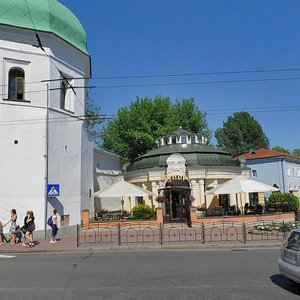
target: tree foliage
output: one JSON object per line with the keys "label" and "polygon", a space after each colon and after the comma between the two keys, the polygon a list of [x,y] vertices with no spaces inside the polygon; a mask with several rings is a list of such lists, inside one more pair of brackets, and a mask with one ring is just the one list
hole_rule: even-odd
{"label": "tree foliage", "polygon": [[279,145],[272,147],[272,150],[284,153],[291,154],[289,150],[281,146],[277,146]]}
{"label": "tree foliage", "polygon": [[300,148],[297,148],[292,151],[289,150],[281,146],[275,146],[271,148],[273,149],[272,150],[281,152],[292,155],[300,157]]}
{"label": "tree foliage", "polygon": [[87,126],[87,130],[89,131],[93,138],[95,144],[98,145],[100,144],[100,137],[101,125],[103,124],[104,120],[104,119],[101,115],[101,107],[95,103],[92,99],[88,98],[87,103],[86,114]]}
{"label": "tree foliage", "polygon": [[155,147],[156,138],[170,133],[176,130],[181,126],[186,130],[203,134],[210,140],[211,134],[205,118],[205,114],[198,109],[193,98],[173,102],[167,97],[155,97],[154,99],[148,98],[138,98],[127,107],[120,108],[115,118],[107,123],[106,127],[101,134],[102,142],[102,148],[115,153],[123,157],[127,161],[131,161],[135,158],[144,154]]}
{"label": "tree foliage", "polygon": [[233,156],[237,156],[248,152],[255,149],[264,148],[269,148],[269,141],[264,132],[261,126],[256,119],[247,112],[237,112],[232,115],[234,116],[229,116],[226,122],[223,122],[223,127],[216,130],[215,135],[216,139],[218,143],[218,147],[232,154]]}
{"label": "tree foliage", "polygon": [[281,146],[275,146],[271,148],[273,149],[272,150],[281,152],[292,155],[300,157],[300,148],[297,148],[292,151],[289,150]]}
{"label": "tree foliage", "polygon": [[278,203],[282,204],[287,202],[291,209],[291,210],[296,211],[299,209],[299,198],[291,193],[282,193],[278,191],[275,192],[273,192],[270,196],[267,203],[265,204],[273,204]]}
{"label": "tree foliage", "polygon": [[292,152],[293,155],[300,157],[300,148],[296,148],[298,149],[294,149]]}

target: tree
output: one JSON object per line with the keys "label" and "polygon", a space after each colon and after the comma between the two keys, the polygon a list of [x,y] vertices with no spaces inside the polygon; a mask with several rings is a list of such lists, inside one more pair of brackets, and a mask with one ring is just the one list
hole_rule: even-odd
{"label": "tree", "polygon": [[138,98],[127,107],[120,108],[115,118],[107,123],[106,127],[101,134],[102,142],[102,148],[106,150],[111,151],[121,156],[126,161],[130,161],[154,148],[158,137],[168,134],[182,126],[186,130],[204,134],[209,140],[211,136],[211,132],[208,128],[205,116],[196,106],[193,98],[187,99],[180,101],[176,100],[173,104],[169,97],[155,97],[154,99],[148,98]]}
{"label": "tree", "polygon": [[248,152],[255,149],[264,148],[269,148],[269,141],[257,120],[247,112],[237,112],[232,115],[234,116],[229,116],[226,122],[223,122],[223,127],[216,130],[215,135],[216,139],[218,143],[218,147],[232,154],[233,156],[237,156]]}
{"label": "tree", "polygon": [[298,149],[294,149],[292,152],[293,155],[300,157],[300,148],[296,148]]}
{"label": "tree", "polygon": [[284,148],[280,146],[276,146],[272,147],[272,150],[284,153],[291,154],[289,150]]}
{"label": "tree", "polygon": [[88,98],[87,103],[86,114],[87,126],[87,130],[89,131],[93,138],[95,144],[99,146],[101,142],[100,137],[101,125],[103,124],[104,120],[104,119],[101,115],[101,107],[94,102],[91,98]]}

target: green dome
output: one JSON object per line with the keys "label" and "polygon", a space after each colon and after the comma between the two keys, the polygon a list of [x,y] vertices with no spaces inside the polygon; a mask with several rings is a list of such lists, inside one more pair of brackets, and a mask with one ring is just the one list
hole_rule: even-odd
{"label": "green dome", "polygon": [[87,46],[86,48],[87,40],[85,31],[81,24],[74,14],[67,8],[56,0],[26,0],[30,11],[29,15],[25,0],[0,0],[0,24],[29,29],[53,33],[65,40],[83,52],[87,54]]}
{"label": "green dome", "polygon": [[239,160],[234,160],[229,153],[206,145],[198,144],[188,144],[184,146],[180,144],[171,144],[154,149],[143,155],[135,159],[127,168],[127,172],[146,170],[148,171],[152,169],[164,168],[167,167],[167,161],[168,157],[172,154],[177,153],[181,154],[186,160],[186,165],[188,169],[200,168],[209,167],[224,167],[228,169],[231,168],[241,168]]}

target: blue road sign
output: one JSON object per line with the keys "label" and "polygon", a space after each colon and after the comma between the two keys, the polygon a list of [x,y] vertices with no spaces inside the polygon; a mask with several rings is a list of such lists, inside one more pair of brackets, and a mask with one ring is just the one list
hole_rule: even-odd
{"label": "blue road sign", "polygon": [[60,185],[58,184],[48,184],[47,187],[47,196],[50,197],[55,197],[60,195]]}

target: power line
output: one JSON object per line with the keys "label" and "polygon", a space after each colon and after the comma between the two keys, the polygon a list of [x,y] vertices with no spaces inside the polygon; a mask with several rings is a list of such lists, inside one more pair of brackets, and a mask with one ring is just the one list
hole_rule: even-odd
{"label": "power line", "polygon": [[[239,108],[239,110],[245,110],[262,109],[279,109],[284,108],[282,109],[291,108],[300,108],[300,106],[298,105],[291,105],[289,106],[265,106],[253,107],[249,107]],[[208,109],[204,110],[207,112],[222,111],[232,111],[237,109],[235,108],[221,108],[217,109]]]}
{"label": "power line", "polygon": [[242,74],[257,73],[278,72],[285,72],[300,71],[300,68],[285,68],[281,69],[263,69],[251,70],[229,71],[225,71],[207,72],[185,73],[165,74],[143,75],[138,75],[116,76],[108,76],[96,77],[90,78],[94,80],[116,79],[128,79],[149,78],[153,78],[174,77],[185,77],[194,76],[213,75],[217,75],[238,74]]}
{"label": "power line", "polygon": [[[264,110],[243,110],[245,111],[253,113],[265,113],[280,112],[297,111],[299,111],[300,110],[300,106],[299,108],[283,109]],[[213,112],[209,113],[206,114],[210,115],[219,115],[228,114],[228,112]],[[238,111],[233,111],[233,113],[236,112]]]}
{"label": "power line", "polygon": [[[41,90],[25,91],[22,93],[25,95],[39,93],[45,92],[49,91],[46,89],[39,89]],[[97,88],[94,86],[89,86],[91,87],[83,86],[74,86],[71,88],[76,89],[88,89]],[[60,88],[52,88],[48,90],[51,91],[57,91],[62,89]],[[7,93],[3,93],[1,94],[0,94],[2,97],[7,96]],[[16,99],[3,99],[6,100],[13,101]],[[22,102],[22,100],[18,100],[18,102]],[[24,101],[25,102],[27,102],[26,98]],[[70,89],[70,87],[67,87],[67,89]]]}
{"label": "power line", "polygon": [[[207,81],[193,82],[189,82],[167,83],[160,83],[146,84],[142,84],[114,85],[106,85],[84,86],[72,86],[73,89],[77,89],[81,88],[86,89],[97,89],[120,88],[144,87],[169,86],[179,86],[190,85],[213,84],[219,84],[236,83],[259,82],[283,81],[300,80],[300,77],[288,77],[284,78],[271,78],[253,79],[249,79],[227,80]],[[28,94],[35,93],[44,92],[48,91],[46,89],[42,89],[40,90],[28,91],[24,91],[24,94]],[[51,91],[57,90],[61,90],[61,88],[51,88],[53,89],[48,89]],[[2,93],[2,97],[6,95],[6,93]],[[67,87],[68,90],[71,87]]]}
{"label": "power line", "polygon": [[[11,126],[17,126],[34,125],[45,124],[46,119],[29,119],[20,121],[22,120],[5,121],[1,121],[0,126],[0,127]],[[94,120],[98,119],[101,120],[112,119],[108,117],[85,117],[83,118],[77,118],[69,119],[63,120],[65,119],[56,120],[50,119],[48,122],[48,124],[52,123],[63,123],[78,122],[82,122],[90,120]]]}
{"label": "power line", "polygon": [[[229,111],[233,113],[239,111],[248,111],[252,113],[255,112],[268,113],[288,111],[300,111],[300,106],[271,106],[261,107],[227,108],[201,110],[209,115],[215,115],[228,114]],[[73,121],[96,120],[108,120],[113,119],[114,115],[104,114],[99,115],[80,115],[74,116],[54,117],[50,118],[49,121],[50,123],[73,122]],[[24,119],[9,121],[11,120],[4,121],[0,121],[0,126],[16,125],[37,124],[44,123],[46,119],[40,118],[34,119]],[[70,120],[66,120],[71,117],[74,118]]]}
{"label": "power line", "polygon": [[[110,116],[108,115],[101,115],[97,116],[87,115],[76,115],[78,116],[73,116],[55,117],[50,117],[49,120],[54,122],[57,121],[62,120],[66,120],[70,119],[70,117],[74,120],[83,120],[83,117],[85,120],[102,119],[111,118],[106,116]],[[31,119],[25,119],[13,120],[14,123],[15,122],[22,123],[23,121],[24,125],[26,122],[37,121],[45,121],[45,118],[35,118]],[[12,121],[10,120],[1,120],[0,123],[7,123],[7,122],[11,123]]]}
{"label": "power line", "polygon": [[[66,79],[71,80],[79,80],[77,79],[83,80],[88,79],[97,80],[101,80],[127,79],[150,78],[176,77],[202,76],[203,75],[215,75],[238,74],[260,73],[279,72],[287,72],[300,71],[300,68],[291,68],[283,69],[263,69],[251,70],[229,71],[206,72],[189,73],[161,74],[145,75],[111,76],[102,76],[90,78],[91,77],[70,77],[66,76]],[[38,81],[25,82],[24,85],[31,84],[38,84],[46,82],[50,82],[61,81],[65,78],[57,78],[55,79],[45,79]],[[1,84],[0,87],[7,87],[9,84]]]}
{"label": "power line", "polygon": [[249,79],[227,80],[205,81],[195,82],[191,82],[169,83],[163,83],[143,84],[139,84],[117,85],[112,85],[94,86],[93,88],[99,89],[114,88],[124,88],[141,87],[145,87],[166,86],[179,86],[190,85],[211,84],[219,84],[234,83],[255,82],[279,81],[299,80],[300,78],[300,77],[288,77],[284,78],[273,78],[253,79]]}

